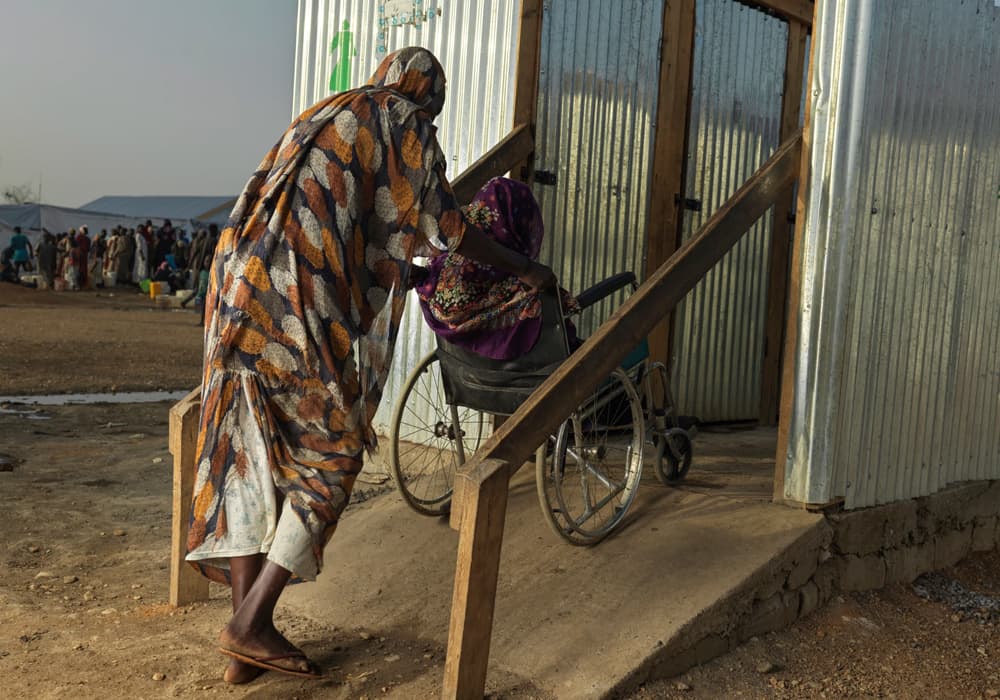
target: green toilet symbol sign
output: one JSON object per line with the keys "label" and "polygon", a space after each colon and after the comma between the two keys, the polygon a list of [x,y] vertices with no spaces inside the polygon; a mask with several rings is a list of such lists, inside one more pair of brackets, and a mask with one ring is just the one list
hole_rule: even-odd
{"label": "green toilet symbol sign", "polygon": [[331,51],[336,61],[330,79],[329,87],[331,92],[336,93],[351,89],[351,70],[352,58],[358,54],[354,42],[353,33],[350,29],[349,21],[344,19],[341,30],[335,34],[331,44]]}

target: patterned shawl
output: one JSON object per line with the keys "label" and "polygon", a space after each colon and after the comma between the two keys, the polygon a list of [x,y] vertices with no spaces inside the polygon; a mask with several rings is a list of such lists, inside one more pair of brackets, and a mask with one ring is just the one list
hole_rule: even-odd
{"label": "patterned shawl", "polygon": [[[322,386],[345,416],[341,430],[362,429],[366,446],[376,445],[370,423],[382,393],[403,306],[412,255],[434,248],[457,248],[465,229],[464,219],[444,174],[444,162],[432,121],[443,105],[445,78],[440,64],[428,50],[413,46],[386,56],[367,86],[331,96],[302,113],[263,160],[239,198],[216,249],[207,311],[206,338],[206,378],[211,367],[255,374],[276,393],[292,396],[276,402],[285,409],[294,408],[295,399]],[[354,363],[354,343],[358,349],[358,368]]]}
{"label": "patterned shawl", "polygon": [[[541,303],[538,295],[516,277],[495,268],[472,261],[454,252],[436,256],[431,262],[427,279],[416,287],[425,319],[439,337],[486,357],[499,360],[513,359],[527,353],[537,342],[541,329]],[[466,211],[467,217],[495,241],[532,259],[536,259],[540,251],[544,230],[541,212],[529,185],[499,176],[491,180],[478,192]],[[568,311],[573,309],[575,301],[563,291],[563,306]]]}

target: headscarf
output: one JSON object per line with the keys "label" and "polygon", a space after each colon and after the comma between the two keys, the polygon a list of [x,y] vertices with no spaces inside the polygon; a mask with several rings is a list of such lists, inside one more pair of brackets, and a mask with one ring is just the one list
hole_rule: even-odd
{"label": "headscarf", "polygon": [[[357,368],[365,412],[357,418],[366,425],[366,444],[376,443],[370,424],[387,376],[395,336],[405,301],[405,287],[414,250],[399,247],[413,235],[401,235],[424,225],[424,212],[414,206],[430,177],[417,184],[391,179],[386,160],[405,161],[407,169],[428,171],[443,160],[431,120],[443,105],[445,78],[440,62],[424,47],[406,47],[387,56],[366,85],[328,97],[302,113],[262,162],[244,189],[218,242],[219,255],[253,256],[263,261],[285,242],[286,226],[307,228],[333,215],[338,233],[353,245],[340,248],[346,270],[338,273],[333,268],[314,272],[325,281],[308,284],[319,308],[350,304],[337,312],[348,335],[358,343]],[[239,283],[212,280],[216,288],[223,288],[223,324],[251,328],[253,312],[259,305],[278,304],[279,300],[261,302],[267,291],[246,289],[253,283],[238,263],[227,270]],[[355,370],[338,366],[327,332],[309,328],[309,342],[317,344],[315,355],[309,349],[294,360],[322,381],[344,409],[351,409],[340,400],[342,372]],[[256,367],[260,358],[236,346],[239,331],[222,329],[221,362],[230,367]],[[349,171],[367,168],[375,171],[375,185],[373,213],[354,211],[353,197],[362,180]],[[446,231],[465,230],[460,211],[433,225],[444,241]],[[304,183],[312,187],[317,181],[328,183],[330,199],[322,201],[310,195],[303,198]],[[383,224],[386,210],[404,212],[410,209],[412,216],[393,225]],[[371,118],[372,101],[378,104],[377,123],[362,133],[359,126]],[[356,247],[363,241],[350,227],[364,225],[367,250]],[[401,204],[394,201],[398,185],[404,190]],[[352,264],[369,268],[362,274],[355,274]],[[373,129],[385,142],[372,143]],[[220,272],[218,254],[213,276]]]}
{"label": "headscarf", "polygon": [[[427,279],[416,287],[426,321],[440,337],[486,357],[499,360],[513,359],[527,353],[537,342],[541,329],[541,303],[539,295],[516,277],[491,266],[478,263],[453,252],[433,258]],[[479,226],[486,235],[502,245],[535,260],[539,254],[544,233],[541,211],[529,185],[499,176],[491,180],[477,193],[465,212],[469,220]],[[572,308],[576,301],[564,294],[563,305]]]}

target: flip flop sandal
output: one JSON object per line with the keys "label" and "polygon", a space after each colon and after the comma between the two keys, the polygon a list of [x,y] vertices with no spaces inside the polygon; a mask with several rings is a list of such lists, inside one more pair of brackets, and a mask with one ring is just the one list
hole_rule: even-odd
{"label": "flip flop sandal", "polygon": [[220,653],[251,665],[267,670],[290,675],[314,679],[322,678],[323,674],[317,670],[303,671],[277,665],[270,662],[286,659],[304,659],[313,670],[316,666],[300,651],[265,657],[254,657],[219,646]]}

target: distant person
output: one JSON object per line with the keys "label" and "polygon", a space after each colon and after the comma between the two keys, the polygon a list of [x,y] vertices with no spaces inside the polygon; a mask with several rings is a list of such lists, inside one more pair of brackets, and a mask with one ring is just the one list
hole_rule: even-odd
{"label": "distant person", "polygon": [[76,237],[76,245],[79,250],[78,255],[83,261],[77,263],[78,285],[79,289],[88,289],[91,281],[89,275],[89,258],[91,247],[91,243],[87,226],[80,226],[79,232]]}
{"label": "distant person", "polygon": [[50,290],[54,288],[54,282],[57,270],[59,253],[53,234],[46,232],[43,236],[41,243],[38,245],[36,253],[38,262],[39,272],[46,287]]}
{"label": "distant person", "polygon": [[120,256],[122,251],[120,229],[119,227],[115,227],[109,236],[102,266],[102,279],[109,280],[112,287],[117,281],[117,271],[120,260]]}
{"label": "distant person", "polygon": [[188,267],[192,286],[196,287],[198,282],[198,275],[201,268],[204,256],[203,253],[206,243],[208,233],[206,229],[200,229],[193,238],[188,255]]}
{"label": "distant person", "polygon": [[121,253],[119,259],[117,278],[118,284],[127,284],[132,283],[132,277],[134,273],[134,262],[136,246],[135,229],[122,230],[121,237]]}
{"label": "distant person", "polygon": [[165,259],[152,275],[151,280],[157,282],[163,282],[167,284],[170,294],[175,293],[179,287],[180,279]]}
{"label": "distant person", "polygon": [[187,270],[189,253],[190,248],[186,233],[181,231],[178,235],[171,249],[171,254],[173,255],[175,266],[178,270]]}
{"label": "distant person", "polygon": [[195,280],[195,288],[181,302],[181,306],[186,308],[187,304],[193,300],[200,313],[199,325],[204,325],[205,309],[205,302],[210,280],[210,273],[211,259],[207,257],[203,259],[203,266]]}
{"label": "distant person", "polygon": [[12,251],[12,264],[15,276],[19,276],[22,271],[30,271],[31,267],[31,260],[33,253],[31,245],[27,236],[23,234],[20,226],[14,227],[15,234],[10,240],[9,244]]}
{"label": "distant person", "polygon": [[67,279],[67,269],[70,264],[70,254],[76,235],[76,230],[72,228],[67,232],[65,232],[59,236],[57,243],[57,248],[59,252],[59,260],[57,273],[65,282]]}
{"label": "distant person", "polygon": [[107,248],[107,230],[102,230],[93,242],[90,255],[88,275],[94,286],[98,288],[104,288],[103,268],[104,258]]}
{"label": "distant person", "polygon": [[84,263],[85,259],[82,254],[78,236],[69,238],[69,252],[65,260],[65,265],[64,278],[66,282],[66,288],[72,291],[76,291],[80,289],[80,270]]}
{"label": "distant person", "polygon": [[141,225],[137,230],[134,236],[135,249],[132,276],[133,283],[138,284],[144,280],[149,278],[149,247],[146,234],[147,229]]}
{"label": "distant person", "polygon": [[0,281],[18,284],[18,277],[13,260],[14,250],[12,246],[8,244],[0,253]]}
{"label": "distant person", "polygon": [[151,257],[151,269],[157,270],[168,254],[170,253],[174,243],[175,235],[171,221],[166,219],[163,225],[156,234],[154,246]]}

